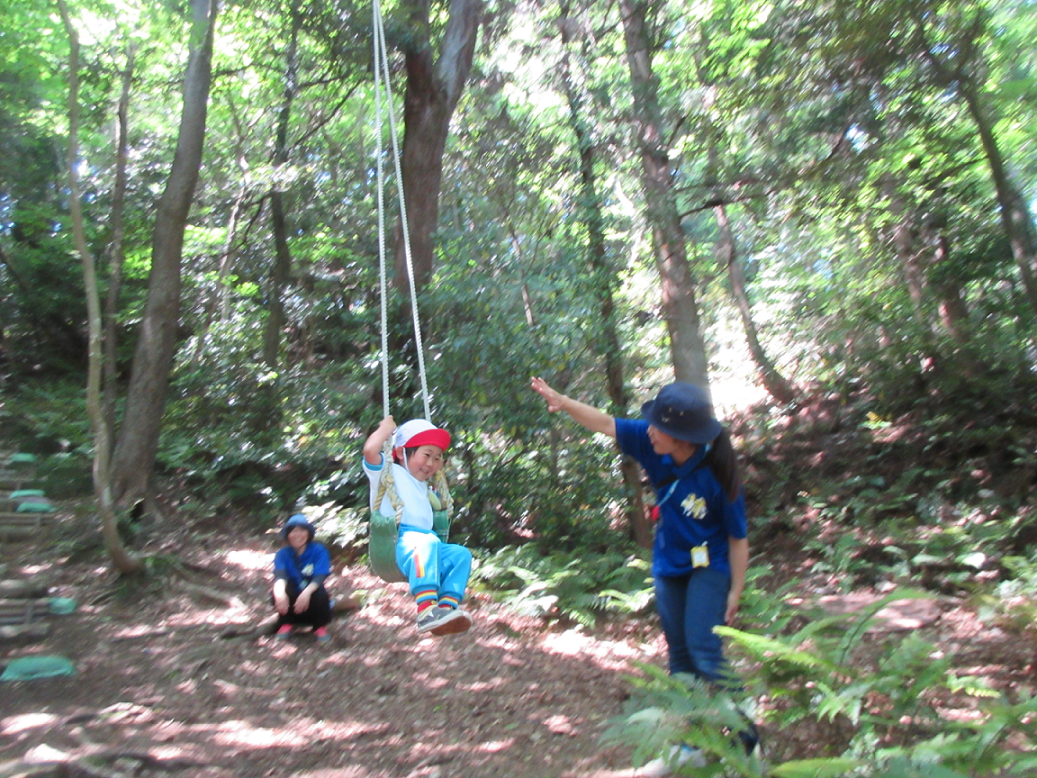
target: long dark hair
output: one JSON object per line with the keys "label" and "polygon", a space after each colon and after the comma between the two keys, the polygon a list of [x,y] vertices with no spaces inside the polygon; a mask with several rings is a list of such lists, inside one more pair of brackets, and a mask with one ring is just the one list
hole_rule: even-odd
{"label": "long dark hair", "polygon": [[730,436],[726,428],[723,428],[713,442],[711,449],[704,459],[731,502],[735,501],[741,490],[741,476],[736,454],[733,447]]}

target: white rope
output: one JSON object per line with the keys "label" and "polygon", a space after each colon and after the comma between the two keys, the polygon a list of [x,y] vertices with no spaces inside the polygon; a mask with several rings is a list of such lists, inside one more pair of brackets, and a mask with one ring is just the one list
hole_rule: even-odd
{"label": "white rope", "polygon": [[[379,66],[380,58],[379,43],[380,37],[377,32],[372,36],[374,49],[374,73],[376,118],[377,212],[380,291],[381,363],[383,393],[383,418],[388,416],[390,411],[389,400],[389,389],[387,311],[384,212],[384,194],[382,150],[382,130],[381,105],[382,91]],[[375,19],[380,20],[381,16],[379,0],[374,0],[374,9]],[[381,28],[380,21],[375,21],[375,28]]]}
{"label": "white rope", "polygon": [[374,29],[376,109],[378,166],[379,248],[381,293],[382,297],[381,323],[382,329],[382,362],[384,415],[389,416],[387,327],[385,254],[384,247],[384,208],[382,190],[383,184],[381,154],[381,89],[385,90],[388,107],[388,113],[405,256],[410,290],[410,297],[419,375],[421,387],[425,418],[431,421],[430,403],[425,369],[423,344],[421,334],[408,225],[402,181],[402,177],[388,68],[384,28],[379,0],[373,0]]}

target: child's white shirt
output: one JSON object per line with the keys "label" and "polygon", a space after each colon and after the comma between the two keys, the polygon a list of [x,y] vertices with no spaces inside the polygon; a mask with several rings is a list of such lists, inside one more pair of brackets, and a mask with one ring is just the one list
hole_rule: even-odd
{"label": "child's white shirt", "polygon": [[[429,497],[429,487],[427,482],[420,481],[401,465],[392,462],[392,474],[397,492],[404,506],[401,524],[431,531],[433,527],[433,512]],[[363,469],[370,482],[370,506],[372,511],[376,510],[386,516],[394,516],[395,512],[388,494],[383,499],[380,509],[374,505],[385,463],[372,465],[362,458]]]}

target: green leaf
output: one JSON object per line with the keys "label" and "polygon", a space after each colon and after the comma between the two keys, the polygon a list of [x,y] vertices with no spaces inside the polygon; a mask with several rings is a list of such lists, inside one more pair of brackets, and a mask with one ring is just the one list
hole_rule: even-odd
{"label": "green leaf", "polygon": [[865,763],[859,760],[846,758],[829,758],[827,759],[793,760],[772,768],[771,775],[781,778],[835,778],[845,775],[851,771],[863,766]]}

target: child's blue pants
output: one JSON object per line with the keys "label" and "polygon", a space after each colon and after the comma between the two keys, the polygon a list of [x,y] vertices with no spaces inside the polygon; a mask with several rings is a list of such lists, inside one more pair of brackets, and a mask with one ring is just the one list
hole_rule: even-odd
{"label": "child's blue pants", "polygon": [[407,576],[411,594],[435,588],[440,597],[449,595],[463,600],[471,570],[472,560],[471,552],[467,548],[455,544],[443,543],[433,531],[419,529],[406,525],[400,525],[396,548],[396,558],[399,568]]}

